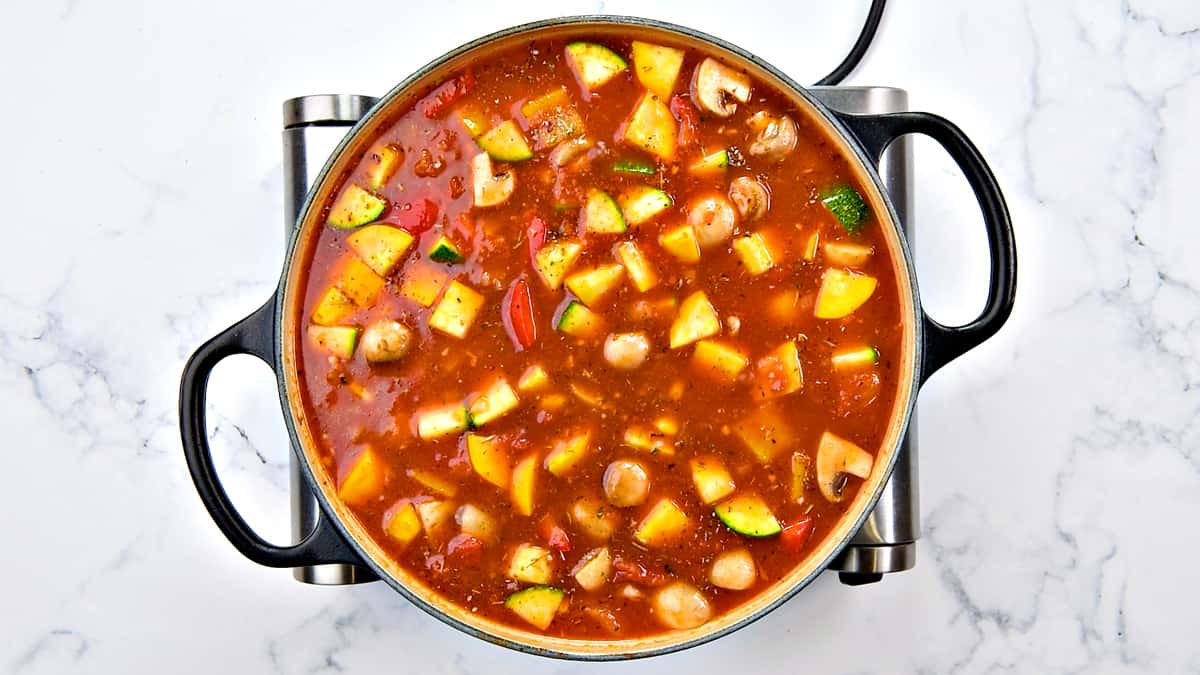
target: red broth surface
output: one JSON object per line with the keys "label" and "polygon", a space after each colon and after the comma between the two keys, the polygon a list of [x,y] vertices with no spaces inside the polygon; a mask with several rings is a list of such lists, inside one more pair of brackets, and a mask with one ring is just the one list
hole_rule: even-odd
{"label": "red broth surface", "polygon": [[816,123],[779,93],[703,53],[585,35],[573,40],[529,41],[491,56],[438,86],[383,130],[326,208],[328,223],[311,249],[297,340],[304,404],[320,453],[344,501],[387,554],[452,602],[496,620],[558,637],[601,639],[631,638],[700,625],[741,604],[793,569],[833,528],[869,473],[888,426],[900,379],[902,327],[894,261],[848,162]]}

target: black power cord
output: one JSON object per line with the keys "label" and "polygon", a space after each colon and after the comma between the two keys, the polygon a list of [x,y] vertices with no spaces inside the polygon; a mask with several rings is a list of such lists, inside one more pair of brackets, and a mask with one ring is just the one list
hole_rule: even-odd
{"label": "black power cord", "polygon": [[872,0],[866,21],[855,43],[843,61],[830,73],[816,82],[814,86],[830,86],[839,84],[854,71],[864,57],[876,33],[882,17],[886,0]]}

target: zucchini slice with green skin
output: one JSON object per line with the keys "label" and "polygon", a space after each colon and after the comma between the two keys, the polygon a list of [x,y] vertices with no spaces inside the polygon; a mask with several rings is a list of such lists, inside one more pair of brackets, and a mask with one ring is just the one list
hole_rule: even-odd
{"label": "zucchini slice with green skin", "polygon": [[316,344],[338,358],[349,359],[353,356],[361,330],[356,327],[310,325],[308,329],[308,334]]}
{"label": "zucchini slice with green skin", "polygon": [[580,82],[589,93],[601,86],[626,69],[627,65],[623,58],[605,46],[593,43],[581,42],[567,44],[566,51],[567,61]]}
{"label": "zucchini slice with green skin", "polygon": [[709,175],[718,173],[724,171],[729,166],[729,155],[728,150],[724,149],[706,155],[689,165],[688,172],[699,175]]}
{"label": "zucchini slice with green skin", "polygon": [[638,175],[654,175],[656,171],[655,166],[651,163],[643,160],[631,158],[620,159],[613,163],[612,168],[613,172]]}
{"label": "zucchini slice with green skin", "polygon": [[617,202],[608,194],[599,190],[591,189],[587,195],[587,200],[583,215],[583,226],[585,231],[599,233],[624,233],[627,228],[627,223]]}
{"label": "zucchini slice with green skin", "polygon": [[387,201],[371,193],[357,185],[351,184],[346,187],[331,207],[326,221],[330,226],[340,229],[352,229],[372,222],[378,218],[387,207]]}
{"label": "zucchini slice with green skin", "polygon": [[421,439],[430,440],[460,433],[466,431],[473,426],[467,407],[459,402],[445,405],[418,409],[414,415],[418,434]]}
{"label": "zucchini slice with green skin", "polygon": [[439,263],[456,264],[463,262],[465,258],[462,254],[446,236],[442,234],[434,243],[429,252],[429,259]]}
{"label": "zucchini slice with green skin", "polygon": [[595,337],[603,328],[603,319],[597,314],[586,307],[583,303],[573,300],[564,309],[555,325],[556,329],[569,335],[581,338]]}
{"label": "zucchini slice with green skin", "polygon": [[719,504],[714,510],[715,515],[731,530],[741,535],[756,538],[763,538],[778,534],[781,530],[780,524],[764,501],[756,495],[741,495]]}
{"label": "zucchini slice with green skin", "polygon": [[625,190],[618,196],[617,200],[626,223],[630,225],[638,225],[648,221],[658,214],[672,206],[673,201],[669,194],[660,189],[642,185],[629,188]]}
{"label": "zucchini slice with green skin", "polygon": [[873,365],[879,362],[879,351],[873,346],[864,346],[835,352],[831,358],[831,363],[836,370],[854,369]]}
{"label": "zucchini slice with green skin", "polygon": [[527,160],[533,156],[532,150],[525,139],[516,123],[512,120],[507,120],[480,136],[477,140],[478,146],[496,160],[512,162]]}
{"label": "zucchini slice with green skin", "polygon": [[823,204],[834,216],[847,232],[854,233],[861,229],[868,214],[868,207],[857,191],[852,187],[845,185],[840,185],[829,189],[823,192],[820,197]]}
{"label": "zucchini slice with green skin", "polygon": [[505,601],[505,606],[527,622],[540,630],[545,630],[549,627],[557,613],[564,597],[563,590],[550,586],[534,586],[511,594]]}

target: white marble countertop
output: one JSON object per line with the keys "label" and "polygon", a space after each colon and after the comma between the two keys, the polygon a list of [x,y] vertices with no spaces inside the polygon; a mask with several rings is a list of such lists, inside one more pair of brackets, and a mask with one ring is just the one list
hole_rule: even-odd
{"label": "white marble countertop", "polygon": [[[586,665],[538,659],[482,644],[425,616],[386,587],[316,588],[246,561],[224,540],[202,507],[184,467],[177,425],[177,385],[182,362],[199,343],[257,307],[273,289],[283,254],[279,103],[288,96],[336,91],[377,94],[447,48],[505,25],[550,15],[593,12],[634,13],[685,23],[744,45],[805,82],[830,69],[856,33],[866,2],[696,2],[685,10],[657,1],[479,3],[327,2],[163,2],[51,0],[0,5],[0,150],[6,245],[0,248],[0,406],[4,432],[1,577],[0,668],[15,673],[370,672],[497,675],[604,672],[785,673],[1198,672],[1200,485],[1200,236],[1194,203],[1200,179],[1200,4],[1192,0],[1073,0],[949,3],[936,0],[893,0],[877,43],[851,83],[904,86],[915,105],[960,123],[984,151],[1007,192],[1017,229],[1021,268],[1017,311],[1000,335],[935,376],[919,397],[923,534],[917,568],[870,587],[846,588],[828,574],[781,609],[736,635],[684,653],[632,664]],[[221,365],[210,389],[217,462],[236,503],[265,537],[287,537],[286,442],[271,375],[246,356]],[[917,143],[917,256],[925,303],[942,321],[962,321],[981,305],[985,287],[984,237],[964,181],[931,142]]]}

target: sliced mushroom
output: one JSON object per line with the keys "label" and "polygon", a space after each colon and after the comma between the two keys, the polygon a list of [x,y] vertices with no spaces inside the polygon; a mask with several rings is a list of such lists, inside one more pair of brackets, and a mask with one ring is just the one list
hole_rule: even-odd
{"label": "sliced mushroom", "polygon": [[587,537],[598,541],[606,541],[611,537],[620,524],[620,516],[616,511],[598,499],[584,497],[578,500],[573,504],[570,514],[573,522]]}
{"label": "sliced mushroom", "polygon": [[717,587],[733,590],[744,590],[753,586],[757,579],[757,570],[755,562],[751,554],[744,547],[719,554],[713,562],[709,574],[710,581]]}
{"label": "sliced mushroom", "polygon": [[644,363],[649,353],[650,345],[645,333],[637,332],[610,334],[606,339],[603,349],[605,359],[613,366],[619,369],[626,370],[636,369]]}
{"label": "sliced mushroom", "polygon": [[869,478],[873,465],[873,458],[871,454],[853,443],[826,431],[819,442],[816,458],[816,469],[818,485],[821,493],[830,502],[840,502],[844,495],[843,491],[849,474],[861,479]]}
{"label": "sliced mushroom", "polygon": [[371,324],[363,331],[360,342],[363,354],[369,363],[380,363],[396,361],[406,356],[410,350],[414,340],[413,331],[400,322],[393,320],[380,320]]}
{"label": "sliced mushroom", "polygon": [[562,142],[550,152],[549,159],[554,166],[561,167],[565,166],[581,155],[595,146],[595,142],[586,137],[576,137]]}
{"label": "sliced mushroom", "polygon": [[689,203],[687,211],[687,221],[693,228],[700,246],[704,248],[709,248],[724,243],[732,236],[737,222],[737,214],[732,203],[723,195],[711,195],[695,199]]}
{"label": "sliced mushroom", "polygon": [[743,220],[748,221],[753,221],[765,215],[769,207],[769,195],[765,186],[754,178],[747,176],[742,176],[737,178],[730,184],[729,195]]}
{"label": "sliced mushroom", "polygon": [[642,504],[648,495],[650,481],[647,471],[640,463],[630,460],[617,460],[608,465],[603,477],[603,486],[606,497],[610,504],[620,507],[636,506]]}
{"label": "sliced mushroom", "polygon": [[692,584],[681,581],[676,581],[660,589],[655,595],[652,602],[655,618],[666,627],[674,629],[688,629],[702,625],[708,621],[712,614],[712,608],[706,597]]}
{"label": "sliced mushroom", "polygon": [[516,182],[515,175],[511,170],[496,174],[491,159],[487,153],[480,153],[471,159],[471,169],[473,188],[474,205],[478,207],[489,207],[498,205],[506,201],[515,192]]}
{"label": "sliced mushroom", "polygon": [[773,162],[781,161],[785,157],[795,148],[798,136],[797,128],[794,121],[787,115],[773,115],[765,111],[758,111],[746,123],[756,135],[747,150],[753,156],[762,157]]}
{"label": "sliced mushroom", "polygon": [[700,108],[721,117],[729,117],[737,110],[737,102],[745,103],[749,100],[751,92],[751,79],[747,74],[729,67],[712,58],[706,58],[696,67],[691,84],[692,97]]}

